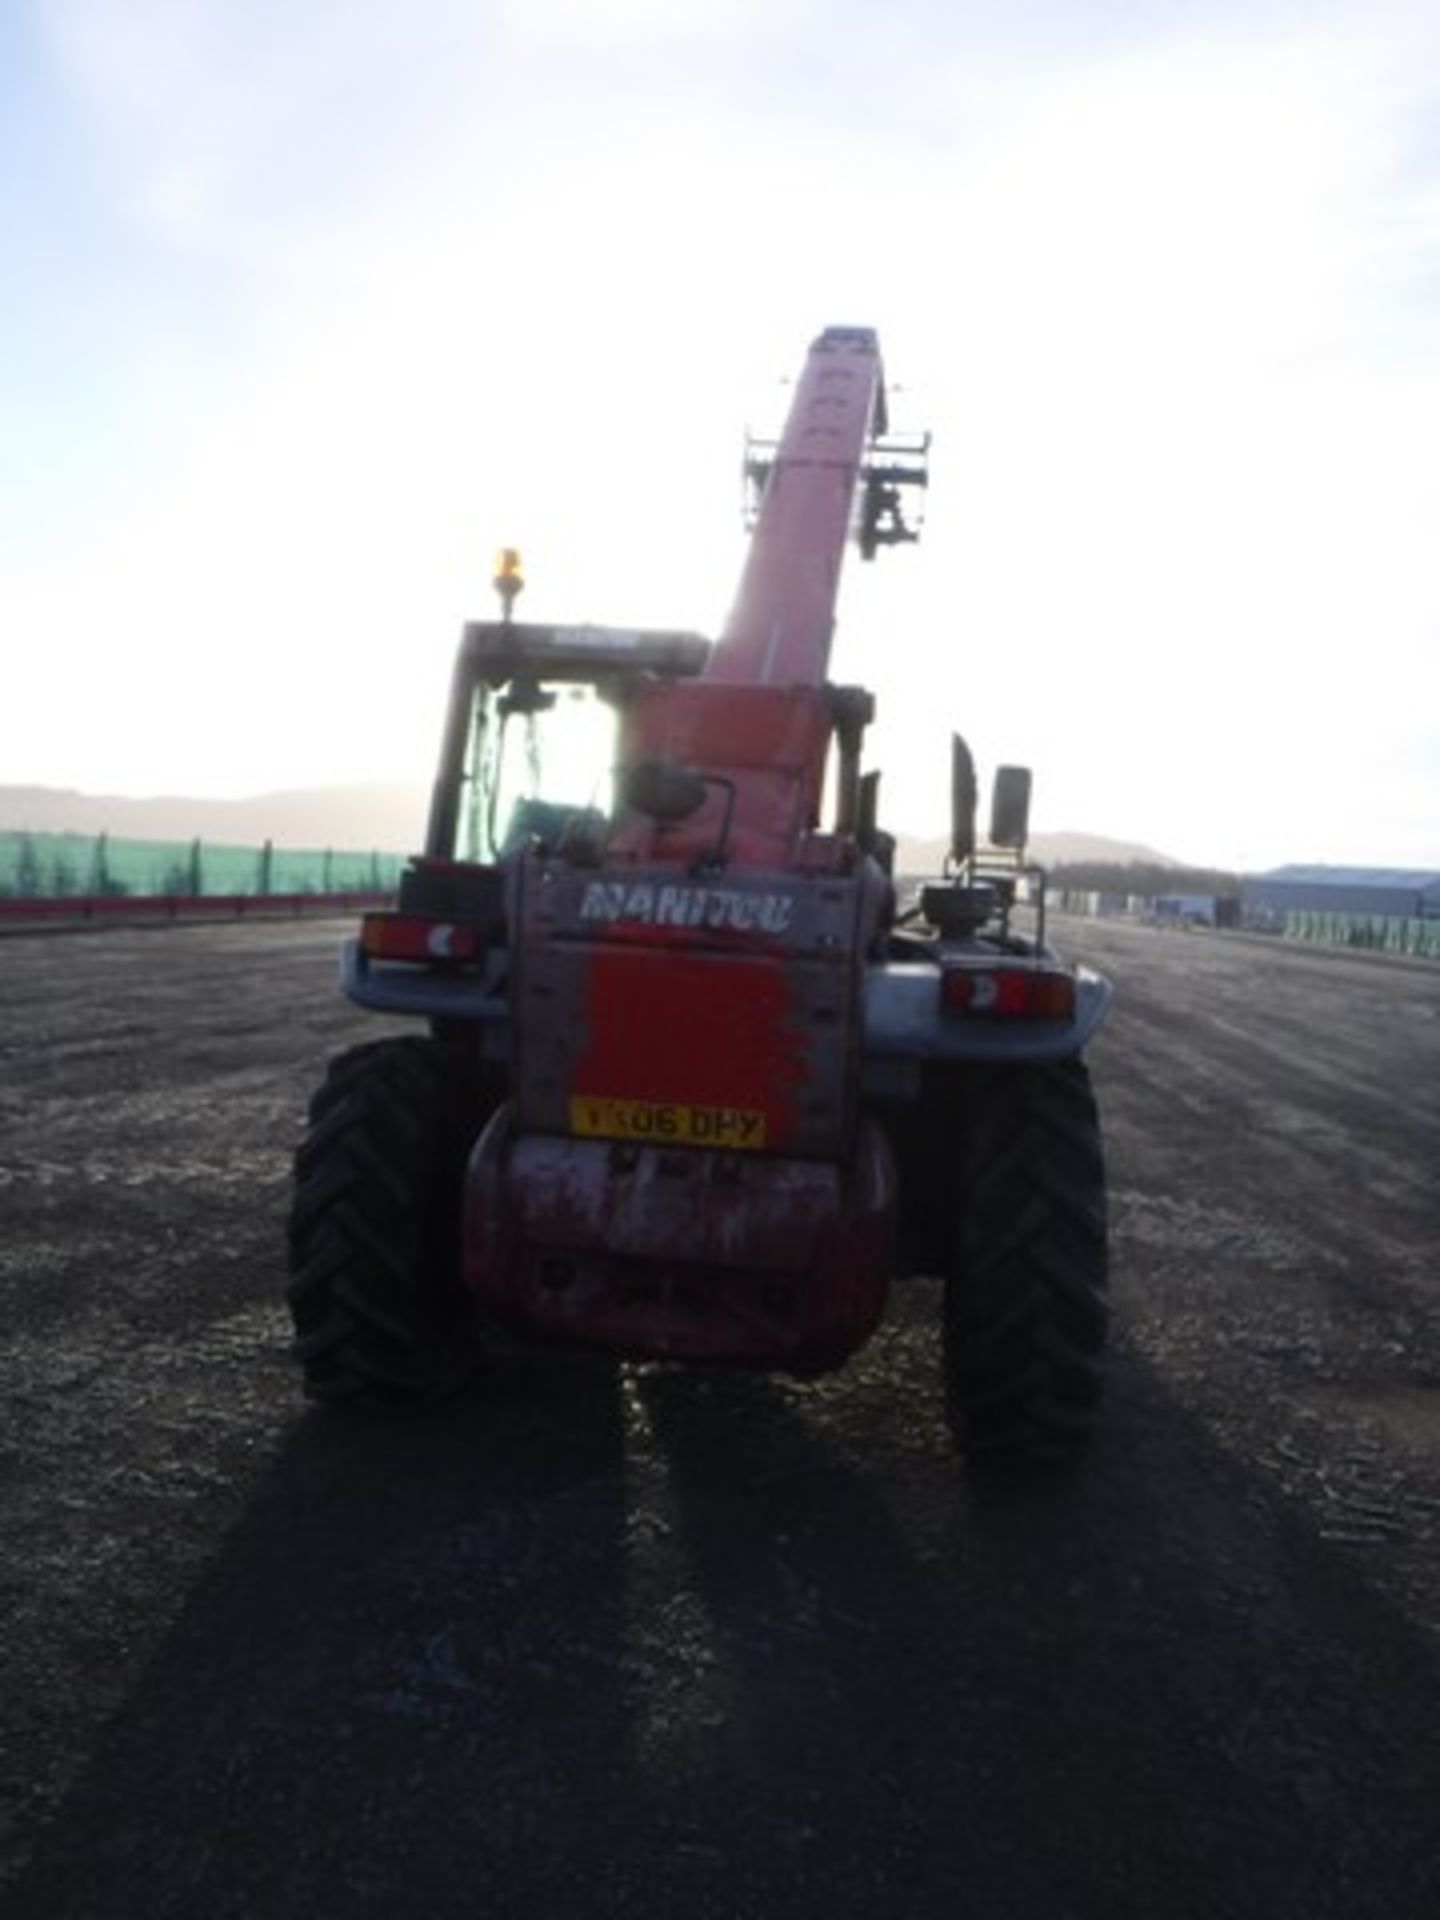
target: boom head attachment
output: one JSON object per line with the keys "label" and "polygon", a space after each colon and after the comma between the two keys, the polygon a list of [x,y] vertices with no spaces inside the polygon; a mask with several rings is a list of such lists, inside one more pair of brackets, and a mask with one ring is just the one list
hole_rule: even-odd
{"label": "boom head attachment", "polygon": [[[856,538],[862,560],[873,560],[880,546],[918,541],[923,524],[923,494],[928,485],[929,433],[877,436],[871,442],[860,470],[860,514]],[[922,497],[910,520],[906,520],[906,489],[918,492]]]}
{"label": "boom head attachment", "polygon": [[[858,472],[858,518],[853,532],[862,560],[873,560],[881,546],[917,542],[924,525],[923,498],[907,511],[906,491],[923,494],[929,483],[928,458],[931,436],[928,432],[877,434],[869,442]],[[746,434],[744,467],[745,493],[742,518],[747,531],[753,532],[758,523],[764,493],[776,464],[779,441]]]}
{"label": "boom head attachment", "polygon": [[827,678],[842,563],[852,538],[867,560],[883,546],[913,540],[919,535],[919,514],[906,515],[907,494],[926,487],[929,435],[890,435],[878,339],[869,328],[831,327],[809,349],[779,440],[748,442],[745,469],[750,547],[732,610],[706,673],[708,678],[735,683],[823,686]]}

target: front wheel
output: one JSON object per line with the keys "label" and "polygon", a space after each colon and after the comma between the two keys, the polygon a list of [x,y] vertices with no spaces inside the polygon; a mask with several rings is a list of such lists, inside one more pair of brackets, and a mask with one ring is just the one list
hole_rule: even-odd
{"label": "front wheel", "polygon": [[401,1412],[428,1402],[466,1378],[478,1357],[473,1312],[460,1275],[459,1238],[466,1152],[479,1124],[439,1043],[406,1036],[358,1046],[335,1058],[311,1103],[308,1126],[296,1155],[294,1196],[289,1227],[289,1304],[295,1328],[295,1349],[310,1397],[370,1410]]}
{"label": "front wheel", "polygon": [[976,1465],[1021,1466],[1060,1464],[1077,1456],[1092,1437],[1102,1393],[1101,1359],[1108,1325],[1105,1167],[1099,1121],[1087,1069],[1079,1059],[992,1071],[977,1089],[962,1132],[956,1202],[944,1295],[943,1347],[947,1416],[957,1447]]}

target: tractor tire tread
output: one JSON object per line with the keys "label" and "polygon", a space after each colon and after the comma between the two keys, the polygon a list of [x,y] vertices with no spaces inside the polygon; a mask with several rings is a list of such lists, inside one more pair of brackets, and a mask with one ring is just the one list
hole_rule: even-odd
{"label": "tractor tire tread", "polygon": [[366,1043],[336,1057],[310,1103],[308,1125],[295,1156],[295,1185],[288,1231],[289,1279],[285,1294],[295,1329],[294,1351],[310,1398],[383,1413],[423,1406],[460,1383],[478,1358],[473,1316],[459,1273],[459,1222],[464,1151],[476,1125],[456,1097],[441,1050],[430,1039],[401,1037]]}
{"label": "tractor tire tread", "polygon": [[1108,1328],[1105,1175],[1100,1126],[1087,1072],[1080,1060],[994,1072],[961,1131],[962,1180],[945,1287],[943,1339],[947,1416],[956,1445],[975,1465],[1022,1466],[1057,1464],[1073,1459],[1090,1440],[1103,1391],[1101,1360]]}

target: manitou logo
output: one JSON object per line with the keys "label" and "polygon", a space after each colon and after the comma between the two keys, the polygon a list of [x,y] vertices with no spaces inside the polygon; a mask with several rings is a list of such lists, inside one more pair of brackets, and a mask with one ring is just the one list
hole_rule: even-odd
{"label": "manitou logo", "polygon": [[731,889],[662,884],[595,881],[586,885],[578,915],[582,922],[604,924],[632,924],[782,934],[790,928],[795,897],[787,893],[743,892]]}

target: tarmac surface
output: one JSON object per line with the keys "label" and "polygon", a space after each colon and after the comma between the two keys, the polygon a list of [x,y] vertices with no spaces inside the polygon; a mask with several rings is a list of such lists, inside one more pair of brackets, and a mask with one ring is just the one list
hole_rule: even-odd
{"label": "tarmac surface", "polygon": [[1117,979],[1118,1009],[1091,1054],[1110,1153],[1116,1327],[1104,1439],[1076,1476],[998,1485],[969,1477],[949,1453],[940,1412],[934,1283],[898,1290],[881,1334],[847,1370],[814,1384],[527,1357],[420,1421],[376,1424],[305,1410],[290,1361],[280,1292],[289,1159],[307,1094],[330,1051],[379,1030],[335,993],[336,926],[220,927],[7,939],[0,947],[0,1605],[0,1911],[9,1916],[276,1916],[975,1916],[981,1920],[1330,1916],[1431,1920],[1440,1907],[1440,969],[1257,941],[1059,922],[1061,941]]}

